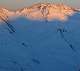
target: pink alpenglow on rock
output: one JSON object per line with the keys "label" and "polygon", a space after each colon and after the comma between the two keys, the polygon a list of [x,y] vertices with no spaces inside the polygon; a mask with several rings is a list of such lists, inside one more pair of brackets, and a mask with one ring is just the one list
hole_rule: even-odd
{"label": "pink alpenglow on rock", "polygon": [[[35,4],[29,7],[24,8],[20,10],[14,11],[10,11],[4,8],[0,8],[0,17],[2,17],[4,19],[13,19],[14,17],[14,19],[20,16],[25,16],[23,17],[27,16],[25,17],[32,20],[44,20],[51,21],[56,19],[61,21],[65,21],[68,20],[68,16],[72,16],[76,11],[80,11],[79,9],[75,9],[71,7],[65,6],[67,5],[60,4],[46,3],[37,3],[39,4]],[[1,22],[1,18],[0,20]]]}
{"label": "pink alpenglow on rock", "polygon": [[77,10],[71,7],[66,6],[66,5],[61,4],[57,4],[45,3],[47,4],[43,3],[39,3],[41,4],[36,4],[30,7],[26,8],[24,8],[21,12],[21,14],[26,16],[28,18],[34,20],[32,19],[37,20],[41,20],[45,19],[49,21],[56,19],[61,20],[67,20],[68,18],[68,16],[72,16],[75,12],[76,10],[77,12]]}

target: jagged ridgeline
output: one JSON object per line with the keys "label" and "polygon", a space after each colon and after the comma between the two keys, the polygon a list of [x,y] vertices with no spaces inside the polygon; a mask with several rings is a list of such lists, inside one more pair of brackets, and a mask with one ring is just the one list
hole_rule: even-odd
{"label": "jagged ridgeline", "polygon": [[4,8],[0,8],[0,71],[79,71],[80,69],[80,9],[76,9],[68,6],[66,5],[61,4],[43,3],[37,3],[39,4],[35,4],[29,7],[26,7],[22,9],[15,11],[10,11]]}
{"label": "jagged ridgeline", "polygon": [[0,16],[4,18],[5,20],[8,15],[8,18],[17,17],[21,16],[25,16],[29,19],[36,20],[41,20],[45,19],[49,21],[56,19],[63,20],[67,20],[67,17],[70,16],[71,16],[75,13],[80,11],[80,9],[76,9],[63,4],[59,4],[47,3],[37,3],[39,4],[35,4],[29,7],[26,7],[22,9],[18,10],[14,12],[15,11],[10,11],[4,8],[0,8]]}

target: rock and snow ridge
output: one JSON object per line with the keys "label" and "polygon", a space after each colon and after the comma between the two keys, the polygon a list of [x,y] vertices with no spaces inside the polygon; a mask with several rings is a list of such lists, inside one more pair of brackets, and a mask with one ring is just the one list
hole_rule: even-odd
{"label": "rock and snow ridge", "polygon": [[5,19],[9,19],[15,17],[24,16],[28,18],[28,19],[35,20],[46,20],[50,21],[55,19],[62,20],[67,20],[69,15],[70,16],[71,16],[76,12],[80,11],[79,9],[76,9],[71,7],[65,6],[67,5],[60,4],[46,3],[37,3],[39,4],[35,4],[29,7],[24,8],[20,10],[18,10],[14,12],[15,11],[10,11],[4,8],[0,8],[0,20]]}

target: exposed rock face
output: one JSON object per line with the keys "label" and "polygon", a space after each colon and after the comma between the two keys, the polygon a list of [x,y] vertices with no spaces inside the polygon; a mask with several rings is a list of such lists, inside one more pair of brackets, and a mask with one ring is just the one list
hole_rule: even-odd
{"label": "exposed rock face", "polygon": [[27,16],[28,18],[35,19],[45,19],[46,18],[48,20],[58,19],[61,20],[66,20],[68,15],[69,16],[70,16],[74,14],[74,10],[76,10],[72,8],[62,4],[52,4],[49,3],[45,4],[37,4],[32,6],[28,8],[24,8],[21,12],[21,14],[23,14]]}
{"label": "exposed rock face", "polygon": [[4,8],[0,8],[0,21],[7,20],[14,16],[15,16],[15,12],[10,11]]}
{"label": "exposed rock face", "polygon": [[55,19],[62,20],[67,20],[68,18],[68,16],[72,16],[76,11],[80,11],[71,7],[69,7],[65,5],[61,4],[57,4],[45,3],[39,3],[34,5],[33,5],[29,7],[24,8],[20,10],[15,11],[17,12],[8,11],[7,9],[1,8],[0,11],[0,17],[5,18],[3,19],[7,19],[11,17],[20,16],[25,16],[29,19],[36,20],[46,20],[50,21]]}

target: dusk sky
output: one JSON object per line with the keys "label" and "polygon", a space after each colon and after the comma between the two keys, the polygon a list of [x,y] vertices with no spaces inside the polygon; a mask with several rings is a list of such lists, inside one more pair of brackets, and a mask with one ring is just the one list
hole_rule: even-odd
{"label": "dusk sky", "polygon": [[36,3],[43,2],[50,2],[59,3],[63,2],[63,3],[76,8],[80,8],[80,0],[0,0],[0,6],[3,7],[7,8],[11,10],[15,10],[19,8],[19,9],[25,7],[29,6]]}

